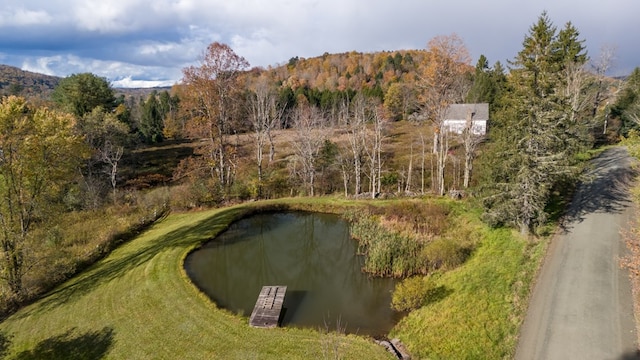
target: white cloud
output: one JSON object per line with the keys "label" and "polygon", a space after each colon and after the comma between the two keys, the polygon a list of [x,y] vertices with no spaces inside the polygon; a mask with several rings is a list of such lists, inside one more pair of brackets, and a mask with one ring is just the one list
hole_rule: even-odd
{"label": "white cloud", "polygon": [[50,65],[60,62],[62,56],[54,56],[52,57],[43,58],[35,59],[25,59],[21,67],[23,70],[48,75],[58,76],[55,71],[51,69]]}
{"label": "white cloud", "polygon": [[176,81],[168,81],[146,80],[135,80],[130,76],[125,77],[125,78],[117,80],[111,82],[112,86],[116,88],[137,88],[160,87],[168,87],[174,85]]}
{"label": "white cloud", "polygon": [[618,63],[621,68],[630,69],[639,65],[640,52],[635,36],[640,30],[640,23],[635,18],[640,11],[640,3],[635,0],[610,0],[605,7],[597,0],[584,0],[579,7],[566,1],[542,0],[535,2],[515,2],[511,0],[489,0],[471,3],[466,0],[430,1],[410,0],[392,2],[384,0],[178,0],[4,0],[0,16],[0,48],[6,55],[2,61],[12,61],[12,65],[26,64],[33,72],[38,69],[61,76],[88,71],[113,79],[144,79],[152,81],[179,80],[182,68],[197,61],[207,45],[214,41],[225,42],[254,66],[265,66],[283,63],[293,56],[312,57],[327,52],[359,51],[364,52],[424,47],[431,37],[455,32],[463,38],[475,59],[484,53],[491,62],[512,59],[520,49],[524,35],[544,9],[557,26],[563,26],[566,21],[572,21],[587,41],[591,55],[595,56],[603,44],[616,44],[619,49]]}
{"label": "white cloud", "polygon": [[129,21],[128,14],[129,9],[128,1],[124,1],[117,3],[113,1],[103,0],[105,1],[86,1],[78,2],[70,9],[73,13],[73,17],[78,28],[82,30],[96,31],[102,33],[121,33],[129,31],[136,30],[136,26]]}
{"label": "white cloud", "polygon": [[177,82],[181,76],[179,69],[155,67],[153,66],[140,66],[122,62],[82,58],[72,55],[57,55],[49,57],[28,58],[21,64],[21,68],[28,71],[36,72],[54,76],[65,77],[75,73],[83,73],[88,72],[105,78],[114,83],[120,84],[117,87],[130,87],[134,84],[146,84],[146,86],[170,86]]}
{"label": "white cloud", "polygon": [[0,12],[0,27],[5,26],[17,26],[17,27],[33,25],[43,25],[51,23],[54,18],[45,11],[41,10],[35,11],[22,8],[8,8],[8,9]]}

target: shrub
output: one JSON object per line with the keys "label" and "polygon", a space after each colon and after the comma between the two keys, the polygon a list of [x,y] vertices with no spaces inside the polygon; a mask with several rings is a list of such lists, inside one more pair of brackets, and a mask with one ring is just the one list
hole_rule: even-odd
{"label": "shrub", "polygon": [[416,276],[408,278],[397,284],[392,296],[392,308],[397,311],[406,312],[418,309],[427,303],[431,293],[433,293],[437,288],[433,280],[428,276]]}
{"label": "shrub", "polygon": [[444,269],[452,269],[464,263],[471,251],[458,242],[447,238],[438,238],[426,245],[422,250],[421,256],[427,263],[428,269],[432,271],[443,268]]}

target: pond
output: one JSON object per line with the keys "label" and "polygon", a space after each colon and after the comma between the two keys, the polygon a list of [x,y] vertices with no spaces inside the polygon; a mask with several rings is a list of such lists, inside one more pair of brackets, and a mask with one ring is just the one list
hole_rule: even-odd
{"label": "pond", "polygon": [[402,315],[390,309],[391,295],[396,280],[390,279],[372,278],[361,271],[364,257],[356,255],[357,242],[350,238],[348,223],[336,215],[316,213],[288,212],[258,214],[241,220],[231,225],[229,229],[188,256],[185,265],[186,271],[196,285],[221,307],[248,317],[251,313],[263,285],[287,285],[282,321],[283,326],[308,327],[317,329],[375,336],[385,336]]}

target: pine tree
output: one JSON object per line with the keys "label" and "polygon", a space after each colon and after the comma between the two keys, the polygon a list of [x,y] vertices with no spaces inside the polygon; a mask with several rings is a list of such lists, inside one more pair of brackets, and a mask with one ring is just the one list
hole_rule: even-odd
{"label": "pine tree", "polygon": [[523,48],[511,63],[510,90],[505,99],[507,106],[501,115],[503,128],[509,131],[497,131],[492,137],[495,160],[491,194],[485,200],[485,218],[494,224],[511,224],[519,227],[524,235],[546,221],[545,209],[553,186],[564,176],[572,173],[572,155],[579,143],[573,135],[582,124],[571,120],[572,110],[565,90],[567,82],[564,69],[586,62],[586,55],[575,30],[558,32],[544,12],[529,31],[523,43]]}
{"label": "pine tree", "polygon": [[140,124],[140,131],[146,143],[155,143],[163,141],[163,130],[164,126],[163,121],[163,115],[161,105],[158,101],[156,91],[152,92],[144,103],[142,110],[142,114]]}

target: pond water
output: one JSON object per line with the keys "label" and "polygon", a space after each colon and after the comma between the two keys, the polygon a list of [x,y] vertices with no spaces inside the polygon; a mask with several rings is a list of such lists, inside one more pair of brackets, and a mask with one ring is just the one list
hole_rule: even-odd
{"label": "pond water", "polygon": [[350,238],[348,223],[337,216],[328,214],[288,212],[258,214],[232,224],[229,229],[188,256],[185,265],[186,270],[192,281],[220,306],[238,314],[249,317],[263,285],[287,285],[282,321],[283,326],[309,327],[322,330],[336,331],[339,327],[340,331],[375,336],[386,335],[402,315],[390,309],[391,295],[395,281],[391,279],[371,278],[361,271],[363,256],[356,256],[357,242]]}

